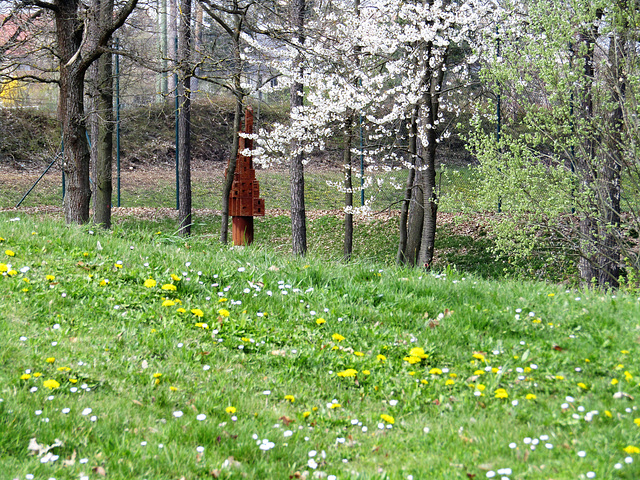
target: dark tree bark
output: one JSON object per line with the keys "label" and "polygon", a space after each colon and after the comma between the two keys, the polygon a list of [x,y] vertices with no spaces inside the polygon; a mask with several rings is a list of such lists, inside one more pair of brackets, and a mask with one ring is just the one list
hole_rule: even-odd
{"label": "dark tree bark", "polygon": [[[427,131],[426,137],[428,144],[424,147],[425,153],[423,175],[423,209],[424,217],[421,242],[418,263],[426,268],[430,268],[433,260],[435,242],[438,202],[437,198],[435,162],[436,158],[437,142],[439,131],[437,122],[440,102],[440,95],[444,80],[444,69],[440,68],[430,73],[429,78],[429,90],[426,95],[425,100],[427,108],[423,109]],[[443,53],[441,65],[446,65],[447,53]]]}
{"label": "dark tree bark", "polygon": [[[352,170],[352,160],[351,149],[353,138],[353,125],[354,115],[351,111],[347,117],[345,125],[345,131],[343,151],[344,178],[345,198],[345,205],[348,209],[353,207],[353,193]],[[345,212],[344,247],[344,257],[345,261],[350,261],[353,249],[353,213]]]}
{"label": "dark tree bark", "polygon": [[[307,250],[306,215],[304,193],[304,154],[301,150],[299,140],[294,140],[292,147],[293,153],[290,166],[291,206],[292,238],[292,250],[295,255],[305,255]],[[304,29],[305,19],[305,0],[292,0],[292,22],[296,31],[297,43],[302,46],[305,41]],[[303,105],[303,84],[299,81],[303,75],[302,58],[299,54],[296,61],[299,79],[294,79],[291,86],[291,107],[292,111]]]}
{"label": "dark tree bark", "polygon": [[178,122],[179,146],[178,150],[179,170],[179,234],[185,236],[190,235],[192,222],[191,175],[191,89],[190,91],[192,72],[191,55],[192,51],[191,42],[191,0],[180,0],[180,14],[178,20],[178,66],[179,70],[178,93],[179,103]]}
{"label": "dark tree bark", "polygon": [[[112,55],[109,51],[101,55],[90,69],[95,75],[93,83],[95,87],[92,95],[94,104],[91,129],[92,135],[91,155],[94,168],[94,183],[93,187],[94,205],[94,222],[107,229],[111,227],[112,179],[113,141],[114,122],[113,103],[113,84]],[[97,42],[97,37],[100,28],[106,28],[113,16],[114,4],[113,0],[94,0],[94,7],[98,16],[92,41]]]}
{"label": "dark tree bark", "polygon": [[87,66],[82,70],[82,62],[73,59],[81,47],[83,39],[83,25],[78,16],[79,0],[57,1],[57,9],[55,13],[57,45],[60,58],[60,83],[58,113],[58,119],[61,123],[64,143],[64,157],[63,168],[66,178],[66,192],[64,200],[65,219],[67,223],[86,223],[89,219],[90,188],[89,177],[89,164],[90,158],[84,121],[84,76]]}
{"label": "dark tree bark", "polygon": [[[413,110],[410,123],[408,149],[409,162],[411,166],[408,173],[399,222],[399,243],[396,258],[396,263],[400,265],[415,263],[409,260],[411,251],[408,247],[409,243],[409,212],[414,211],[419,207],[415,202],[412,206],[412,199],[415,199],[417,158],[417,117],[419,110],[419,106],[416,106]],[[419,239],[422,235],[419,233],[412,243],[412,250],[416,252],[416,242],[419,250]],[[420,232],[422,227],[422,213],[420,210]],[[414,252],[413,258],[417,258]],[[415,224],[413,230],[415,232]]]}
{"label": "dark tree bark", "polygon": [[600,176],[602,205],[600,209],[604,218],[599,230],[601,239],[598,269],[598,285],[616,288],[619,286],[620,268],[620,228],[621,172],[623,161],[623,134],[624,124],[623,105],[626,88],[626,82],[623,65],[626,48],[624,36],[618,34],[611,36],[609,48],[609,74],[611,103],[615,106],[608,119],[610,133],[606,143],[606,158],[604,159]]}

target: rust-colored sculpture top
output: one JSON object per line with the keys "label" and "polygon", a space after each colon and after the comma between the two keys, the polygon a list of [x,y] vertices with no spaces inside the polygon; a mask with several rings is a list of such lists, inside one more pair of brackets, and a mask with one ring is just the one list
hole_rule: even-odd
{"label": "rust-colored sculpture top", "polygon": [[[235,172],[229,199],[229,213],[232,217],[232,236],[234,245],[250,245],[253,240],[253,216],[265,216],[265,211],[264,199],[259,198],[259,184],[256,179],[251,156],[241,155],[244,150],[253,148],[253,139],[240,137],[239,142],[237,159]],[[253,108],[248,107],[245,114],[245,126],[243,134],[253,134]]]}

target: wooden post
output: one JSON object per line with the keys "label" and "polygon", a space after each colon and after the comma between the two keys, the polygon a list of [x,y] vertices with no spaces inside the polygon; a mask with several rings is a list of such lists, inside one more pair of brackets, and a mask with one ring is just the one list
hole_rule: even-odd
{"label": "wooden post", "polygon": [[[253,216],[265,216],[265,208],[264,199],[259,198],[259,184],[256,179],[251,156],[241,155],[244,150],[253,148],[253,139],[240,137],[236,167],[229,199],[229,213],[232,217],[232,237],[234,246],[249,245],[253,242],[254,234],[254,227]],[[253,134],[253,108],[248,107],[245,114],[245,126],[243,134]]]}

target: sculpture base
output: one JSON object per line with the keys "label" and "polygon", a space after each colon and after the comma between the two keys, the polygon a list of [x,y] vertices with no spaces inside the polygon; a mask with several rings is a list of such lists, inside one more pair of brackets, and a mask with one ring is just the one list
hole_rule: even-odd
{"label": "sculpture base", "polygon": [[232,238],[234,246],[242,246],[249,245],[253,242],[254,230],[253,216],[232,216]]}

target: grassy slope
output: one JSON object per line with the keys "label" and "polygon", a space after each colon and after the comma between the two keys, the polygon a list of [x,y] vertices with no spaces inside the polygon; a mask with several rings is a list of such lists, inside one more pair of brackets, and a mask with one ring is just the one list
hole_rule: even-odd
{"label": "grassy slope", "polygon": [[[242,472],[249,478],[286,478],[296,472],[319,471],[342,478],[467,478],[510,467],[508,478],[577,478],[593,471],[597,478],[639,478],[638,462],[625,463],[624,447],[640,445],[636,408],[639,298],[563,290],[543,284],[487,281],[454,273],[428,275],[360,261],[346,266],[317,255],[295,260],[261,245],[241,251],[221,248],[208,236],[196,236],[185,241],[144,228],[92,234],[87,229],[28,219],[12,222],[0,216],[1,251],[14,250],[16,257],[3,256],[2,262],[31,269],[0,280],[0,471],[22,480],[28,472],[39,478],[99,478],[98,466],[111,478],[231,478]],[[63,444],[52,451],[61,458],[45,464],[27,452],[30,437],[47,446],[59,438]],[[413,365],[404,360],[412,347],[422,347],[430,357]],[[162,307],[163,298],[180,299],[185,312],[179,313],[180,304]],[[336,376],[349,367],[358,371],[357,378]],[[256,439],[275,443],[272,449],[260,451]],[[523,440],[527,436],[540,441],[534,452]],[[43,383],[54,378],[61,386],[50,392]],[[391,415],[396,422],[388,429],[380,414]],[[506,388],[507,399],[494,398],[498,388]],[[153,289],[142,285],[149,277],[159,282]],[[160,290],[162,284],[176,284],[177,291]],[[28,370],[42,376],[19,379]],[[307,465],[315,450],[316,470]],[[614,399],[614,393],[623,391],[630,396]],[[428,322],[449,311],[436,325]],[[229,318],[218,313],[220,307],[230,311]],[[341,342],[331,338],[335,332],[345,337]],[[203,318],[196,316],[191,309],[202,309]],[[235,418],[225,408],[236,407]],[[209,329],[194,325],[205,321]]]}

